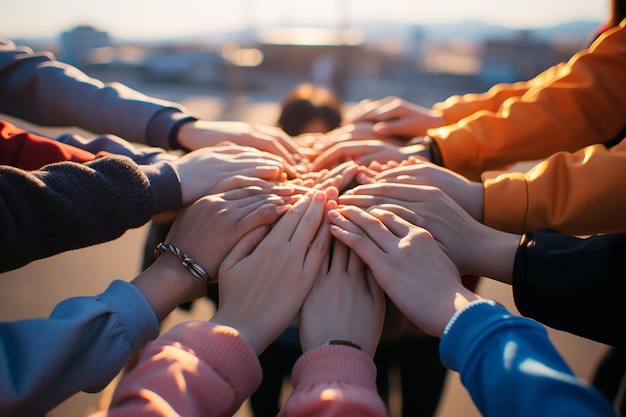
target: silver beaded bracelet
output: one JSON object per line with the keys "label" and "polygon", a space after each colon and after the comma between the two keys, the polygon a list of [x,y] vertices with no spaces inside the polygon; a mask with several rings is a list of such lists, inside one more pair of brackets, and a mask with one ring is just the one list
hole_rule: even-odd
{"label": "silver beaded bracelet", "polygon": [[171,245],[172,244],[159,243],[154,251],[155,258],[158,258],[162,252],[169,252],[175,255],[180,258],[183,266],[191,272],[194,276],[200,280],[206,285],[217,282],[217,280],[214,281],[210,280],[209,275],[205,269],[202,266],[195,262],[195,260],[175,246]]}

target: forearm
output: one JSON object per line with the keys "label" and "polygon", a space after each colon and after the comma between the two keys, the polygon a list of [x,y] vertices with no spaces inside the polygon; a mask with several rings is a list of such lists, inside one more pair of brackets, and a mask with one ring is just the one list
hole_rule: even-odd
{"label": "forearm", "polygon": [[179,324],[150,344],[143,353],[137,366],[121,380],[113,397],[109,410],[98,413],[91,417],[118,416],[135,416],[150,411],[151,415],[160,416],[179,415],[194,416],[233,415],[258,386],[261,381],[261,369],[256,355],[245,341],[239,337],[234,329],[205,322],[190,321]]}
{"label": "forearm", "polygon": [[617,330],[626,327],[626,307],[622,301],[626,295],[626,284],[623,279],[626,274],[626,233],[618,233],[594,236],[584,239],[572,236],[563,235],[548,229],[541,229],[535,234],[527,234],[516,255],[512,284],[514,299],[520,313],[539,321],[551,327],[604,343],[617,346],[626,347],[626,334]]}
{"label": "forearm", "polygon": [[571,152],[592,144],[610,141],[621,131],[626,123],[626,118],[621,110],[626,106],[626,84],[622,83],[626,66],[626,22],[619,27],[600,37],[589,50],[582,51],[561,68],[558,75],[545,84],[535,86],[519,97],[507,100],[497,111],[486,111],[477,113],[457,124],[438,129],[429,130],[426,134],[436,140],[440,148],[445,166],[475,180],[483,171],[500,168],[514,162],[539,160],[559,151]]}
{"label": "forearm", "polygon": [[11,366],[3,366],[0,376],[0,415],[42,415],[69,397],[81,391],[95,392],[104,388],[116,375],[126,363],[132,353],[142,348],[150,340],[158,336],[159,326],[155,316],[142,294],[131,285],[123,281],[114,281],[104,293],[93,297],[77,297],[61,302],[47,319],[36,319],[0,324],[0,362]]}
{"label": "forearm", "polygon": [[443,364],[460,373],[462,381],[483,416],[535,416],[572,415],[618,416],[603,396],[573,374],[551,343],[544,328],[532,320],[512,316],[508,311],[492,302],[481,301],[473,304],[458,313],[450,322],[441,340],[440,351]]}
{"label": "forearm", "polygon": [[441,111],[448,124],[453,124],[480,111],[497,112],[506,100],[524,95],[531,88],[545,84],[557,76],[559,71],[564,64],[561,63],[549,68],[528,81],[520,81],[513,83],[499,83],[490,88],[487,92],[451,96],[443,102],[437,103],[432,108]]}
{"label": "forearm", "polygon": [[175,118],[187,112],[180,105],[146,96],[119,83],[105,84],[98,80],[89,77],[76,68],[58,61],[51,54],[33,53],[29,48],[17,48],[11,43],[1,42],[0,50],[0,112],[24,119],[37,124],[53,126],[76,126],[94,133],[107,133],[114,134],[130,141],[167,148],[169,131],[175,122]]}
{"label": "forearm", "polygon": [[127,158],[119,157],[107,157],[85,164],[67,162],[50,165],[39,171],[24,171],[9,167],[0,167],[1,202],[4,210],[1,229],[3,236],[0,245],[0,270],[5,271],[20,267],[31,261],[66,251],[112,240],[122,235],[127,229],[141,226],[147,222],[154,213],[154,201],[150,181],[140,168]]}
{"label": "forearm", "polygon": [[540,227],[549,227],[566,234],[579,235],[626,231],[626,189],[623,185],[623,179],[626,174],[626,143],[623,142],[608,150],[602,145],[591,146],[572,154],[561,152],[554,155],[542,162],[526,173],[494,172],[483,175],[485,191],[484,210],[484,223],[491,227],[518,234],[536,230]]}

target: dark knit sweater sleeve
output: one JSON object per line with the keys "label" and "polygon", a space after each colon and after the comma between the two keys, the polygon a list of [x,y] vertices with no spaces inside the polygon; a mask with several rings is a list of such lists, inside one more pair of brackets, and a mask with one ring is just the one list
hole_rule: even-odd
{"label": "dark knit sweater sleeve", "polygon": [[517,251],[513,274],[513,293],[516,306],[521,313],[553,328],[611,345],[626,347],[626,305],[623,301],[626,294],[626,233],[599,235],[583,238],[563,235],[550,229],[539,229],[535,234],[527,233]]}
{"label": "dark knit sweater sleeve", "polygon": [[37,171],[26,171],[6,166],[0,166],[0,208],[2,212],[0,223],[0,272],[18,268],[34,260],[54,255],[61,252],[109,241],[121,236],[127,229],[141,226],[149,220],[154,210],[150,180],[134,162],[127,157],[114,156],[101,158],[85,164],[66,162],[49,165]]}

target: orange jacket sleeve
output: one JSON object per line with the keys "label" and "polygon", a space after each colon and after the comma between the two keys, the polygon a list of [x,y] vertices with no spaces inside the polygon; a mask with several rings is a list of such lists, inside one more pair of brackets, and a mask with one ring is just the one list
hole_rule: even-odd
{"label": "orange jacket sleeve", "polygon": [[541,227],[550,227],[564,234],[581,235],[626,231],[626,140],[608,150],[604,145],[593,145],[580,150],[576,153],[558,152],[525,173],[513,172],[487,172],[483,174],[484,192],[484,224],[505,231],[519,234],[534,231]]}
{"label": "orange jacket sleeve", "polygon": [[505,86],[495,87],[479,99],[480,109],[474,108],[470,97],[456,100],[459,110],[450,102],[444,112],[449,120],[454,120],[461,116],[465,116],[453,124],[435,129],[429,129],[427,134],[435,139],[440,149],[445,166],[475,181],[485,171],[504,167],[514,162],[539,160],[559,151],[573,152],[586,146],[611,140],[626,126],[626,26],[625,19],[620,25],[603,33],[589,48],[574,55],[567,63],[549,70],[527,84],[518,84],[516,94]]}

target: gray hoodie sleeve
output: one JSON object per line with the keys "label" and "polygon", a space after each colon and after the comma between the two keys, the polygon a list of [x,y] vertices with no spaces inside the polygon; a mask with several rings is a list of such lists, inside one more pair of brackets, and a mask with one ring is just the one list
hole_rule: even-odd
{"label": "gray hoodie sleeve", "polygon": [[26,47],[19,47],[7,40],[0,40],[0,112],[34,123],[49,126],[75,126],[97,134],[114,134],[129,141],[169,149],[169,135],[178,120],[190,116],[187,110],[179,104],[153,98],[145,95],[119,83],[104,83],[88,76],[73,66],[57,61],[53,55],[47,52],[37,53]]}

